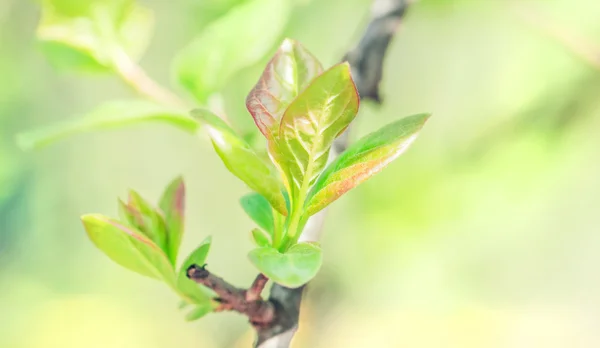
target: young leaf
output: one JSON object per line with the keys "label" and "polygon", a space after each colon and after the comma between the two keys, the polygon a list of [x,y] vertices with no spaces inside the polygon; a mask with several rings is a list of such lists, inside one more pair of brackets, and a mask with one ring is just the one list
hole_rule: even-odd
{"label": "young leaf", "polygon": [[213,147],[229,171],[246,183],[251,189],[257,192],[267,199],[272,206],[283,215],[287,215],[287,211],[284,196],[283,198],[281,183],[270,164],[256,154],[245,141],[240,138],[225,122],[218,117],[207,110],[201,109],[192,110],[192,115],[203,125],[212,141]]}
{"label": "young leaf", "polygon": [[168,124],[194,134],[198,127],[198,123],[186,113],[176,109],[163,106],[152,102],[140,100],[130,100],[128,101],[117,101],[106,103],[82,118],[48,127],[19,134],[17,140],[21,148],[27,150],[40,148],[75,134],[99,130],[105,130],[123,127],[149,121],[156,121]]}
{"label": "young leaf", "polygon": [[363,182],[380,171],[392,161],[405,151],[416,138],[419,132],[430,115],[426,114],[418,114],[401,119],[382,128],[364,137],[352,145],[333,162],[327,168],[319,178],[311,192],[311,197],[308,201],[307,212],[311,216],[338,198],[349,190]]}
{"label": "young leaf", "polygon": [[[219,91],[236,72],[259,61],[275,43],[288,20],[290,9],[289,1],[275,0],[251,0],[233,9],[210,25],[188,46],[176,57],[174,69],[178,81],[202,103],[205,103],[209,95]],[[264,19],[265,13],[269,13],[269,19]]]}
{"label": "young leaf", "polygon": [[141,232],[142,230],[147,228],[145,219],[144,218],[139,211],[131,207],[119,199],[118,204],[119,218],[120,216],[121,221],[126,222],[128,225],[133,227]]}
{"label": "young leaf", "polygon": [[82,221],[89,237],[96,246],[115,262],[124,267],[145,276],[161,280],[175,288],[175,271],[164,252],[158,246],[142,233],[115,220],[96,214],[92,214],[82,216]]}
{"label": "young leaf", "polygon": [[139,59],[145,50],[152,32],[153,20],[153,15],[150,10],[137,4],[131,0],[100,0],[84,1],[58,0],[43,0],[42,5],[42,18],[37,29],[37,35],[41,42],[43,50],[52,64],[59,68],[68,68],[84,71],[108,71],[114,67],[116,54],[123,52],[135,60]]}
{"label": "young leaf", "polygon": [[186,315],[185,320],[189,322],[197,320],[201,318],[215,309],[215,306],[211,303],[213,302],[207,302],[199,305],[197,305]]}
{"label": "young leaf", "polygon": [[272,245],[272,235],[261,229],[257,228],[256,228],[251,231],[253,242],[259,247],[268,247]]}
{"label": "young leaf", "polygon": [[185,196],[185,186],[182,178],[178,177],[169,184],[162,196],[159,203],[159,207],[163,214],[167,229],[167,249],[169,257],[172,263],[175,264],[176,262],[181,241],[184,230]]}
{"label": "young leaf", "polygon": [[240,204],[248,216],[260,227],[272,235],[274,231],[274,218],[272,209],[268,201],[261,195],[257,193],[251,193],[244,196],[240,200]]}
{"label": "young leaf", "polygon": [[319,244],[314,242],[306,242],[293,245],[283,254],[271,247],[263,247],[252,250],[249,254],[249,258],[259,271],[275,282],[281,285],[292,288],[296,288],[308,282],[317,274],[322,262],[322,253]]}
{"label": "young leaf", "polygon": [[296,41],[289,39],[285,39],[273,57],[269,62],[258,82],[249,94],[246,100],[246,106],[260,131],[269,139],[275,138],[279,130],[279,125],[284,112],[292,102],[309,84],[315,78],[322,73],[323,69],[320,63],[312,54]]}
{"label": "young leaf", "polygon": [[209,251],[212,240],[210,236],[203,240],[200,245],[192,252],[182,264],[177,277],[177,288],[182,294],[197,304],[203,304],[211,302],[212,297],[214,297],[209,289],[200,286],[188,278],[186,272],[191,265],[196,264],[200,266],[204,265]]}
{"label": "young leaf", "polygon": [[126,211],[133,215],[133,219],[127,221],[147,236],[158,246],[166,252],[167,252],[167,229],[163,217],[157,213],[154,207],[144,199],[134,190],[130,190]]}
{"label": "young leaf", "polygon": [[311,187],[326,164],[331,146],[335,138],[342,133],[357,114],[359,103],[359,97],[350,73],[350,67],[348,63],[343,63],[335,66],[316,78],[292,103],[285,112],[281,122],[279,147],[284,163],[280,163],[287,175],[292,195],[292,201],[297,198],[298,192],[306,192]]}

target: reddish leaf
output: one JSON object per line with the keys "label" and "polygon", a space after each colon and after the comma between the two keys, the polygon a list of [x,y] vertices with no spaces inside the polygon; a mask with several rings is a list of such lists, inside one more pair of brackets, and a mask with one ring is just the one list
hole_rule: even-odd
{"label": "reddish leaf", "polygon": [[260,131],[268,138],[273,139],[277,134],[281,118],[289,105],[309,84],[314,78],[322,73],[322,66],[314,56],[301,45],[292,39],[285,39],[277,52],[267,65],[261,77],[246,99],[246,105]]}
{"label": "reddish leaf", "polygon": [[326,168],[313,188],[306,208],[309,215],[314,214],[350,190],[380,171],[406,150],[415,139],[429,116],[428,114],[420,114],[401,119],[380,129],[364,137],[351,146]]}

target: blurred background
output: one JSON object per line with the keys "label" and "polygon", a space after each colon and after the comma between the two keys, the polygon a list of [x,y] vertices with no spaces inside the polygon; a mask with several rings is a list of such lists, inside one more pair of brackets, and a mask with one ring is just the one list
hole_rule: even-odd
{"label": "blurred background", "polygon": [[[412,6],[387,55],[382,83],[383,105],[363,104],[353,132],[354,139],[400,117],[426,111],[434,114],[411,149],[390,167],[336,202],[329,211],[323,241],[325,265],[307,291],[294,347],[553,347],[600,347],[600,167],[598,130],[600,125],[600,5],[597,0],[494,1],[490,0],[422,0]],[[116,199],[132,188],[155,202],[169,180],[182,173],[188,186],[187,227],[183,249],[186,253],[208,235],[214,236],[208,263],[213,271],[241,287],[250,283],[256,272],[245,256],[252,246],[248,231],[254,226],[236,202],[248,189],[227,172],[206,142],[161,124],[145,124],[124,129],[76,136],[35,152],[22,152],[14,142],[15,133],[77,117],[104,101],[134,94],[114,75],[85,75],[55,70],[40,50],[35,35],[40,9],[33,1],[0,0],[0,348],[80,348],[248,347],[254,336],[243,316],[225,312],[186,324],[175,295],[164,285],[118,267],[95,248],[87,238],[78,216],[93,212],[117,216]],[[334,64],[357,42],[368,20],[370,0],[296,0],[282,36],[299,40],[327,66]],[[156,12],[155,35],[140,64],[159,82],[170,85],[170,64],[177,51],[210,23],[227,14],[228,9],[250,0],[141,1]],[[223,90],[224,109],[240,130],[255,132],[243,101],[277,45],[259,62],[240,71]],[[255,21],[269,21],[268,12]]]}

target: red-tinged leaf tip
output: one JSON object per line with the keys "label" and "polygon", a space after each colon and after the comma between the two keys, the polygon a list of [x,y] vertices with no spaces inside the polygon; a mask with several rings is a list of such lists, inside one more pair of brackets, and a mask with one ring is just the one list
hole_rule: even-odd
{"label": "red-tinged leaf tip", "polygon": [[99,214],[89,214],[81,216],[81,219],[87,230],[87,224],[97,224],[98,222],[111,225],[115,227],[134,238],[143,243],[154,248],[159,249],[153,242],[141,234],[122,224],[116,221]]}
{"label": "red-tinged leaf tip", "polygon": [[174,199],[174,210],[178,215],[182,216],[184,215],[185,207],[185,186],[184,182],[181,178],[178,180],[178,184],[175,192]]}
{"label": "red-tinged leaf tip", "polygon": [[323,173],[313,188],[307,209],[307,213],[311,215],[316,213],[351,189],[373,176],[398,157],[411,145],[430,116],[429,114],[418,114],[401,119],[386,126],[362,138],[352,145],[333,162],[328,167]]}
{"label": "red-tinged leaf tip", "polygon": [[253,118],[255,123],[263,135],[268,139],[276,138],[279,122],[285,110],[298,94],[302,92],[310,82],[322,72],[322,67],[316,58],[299,43],[291,39],[285,39],[265,68],[259,80],[247,96],[246,101],[246,106]]}

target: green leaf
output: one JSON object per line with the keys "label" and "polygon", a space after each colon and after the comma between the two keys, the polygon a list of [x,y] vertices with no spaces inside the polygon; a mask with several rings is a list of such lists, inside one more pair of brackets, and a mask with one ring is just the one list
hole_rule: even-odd
{"label": "green leaf", "polygon": [[145,234],[143,231],[148,228],[146,219],[142,216],[141,212],[125,203],[119,199],[118,202],[119,218],[124,222]]}
{"label": "green leaf", "polygon": [[182,178],[178,177],[170,183],[168,187],[165,190],[159,202],[159,207],[163,214],[167,229],[167,252],[172,263],[175,264],[177,259],[178,253],[184,230],[185,202],[185,186]]}
{"label": "green leaf", "polygon": [[271,206],[267,200],[261,195],[257,193],[251,193],[244,196],[240,200],[240,204],[248,216],[260,227],[272,235],[274,231],[274,218]]}
{"label": "green leaf", "polygon": [[194,134],[198,127],[198,123],[186,113],[174,108],[165,107],[152,102],[140,100],[130,100],[128,101],[115,101],[104,104],[85,116],[74,120],[48,127],[19,134],[17,138],[20,147],[25,150],[38,149],[73,135],[93,131],[114,129],[150,121],[165,123]]}
{"label": "green leaf", "polygon": [[200,245],[192,252],[182,264],[177,277],[177,287],[181,293],[193,303],[200,304],[211,302],[214,296],[210,290],[197,284],[188,278],[186,272],[189,267],[194,264],[201,266],[205,264],[206,258],[210,249],[212,238],[209,236],[202,241]]}
{"label": "green leaf", "polygon": [[249,254],[249,258],[259,271],[277,283],[284,286],[292,288],[296,288],[308,282],[317,274],[322,262],[322,253],[319,244],[314,242],[306,242],[293,245],[285,253],[281,253],[276,249],[269,247],[265,247],[254,249]]}
{"label": "green leaf", "polygon": [[252,237],[253,240],[258,247],[268,247],[272,245],[272,235],[261,229],[257,228],[256,228],[251,231]]}
{"label": "green leaf", "polygon": [[91,214],[82,216],[82,221],[89,237],[95,245],[114,261],[120,265],[139,274],[160,280],[175,288],[175,272],[166,255],[157,245],[141,232],[136,230],[117,221],[98,214]]}
{"label": "green leaf", "polygon": [[329,152],[335,138],[341,134],[357,114],[359,103],[359,97],[350,73],[350,66],[346,63],[341,63],[331,68],[315,79],[292,103],[284,113],[280,127],[280,139],[278,148],[280,152],[282,161],[281,166],[286,173],[290,187],[293,202],[298,199],[299,195],[305,194],[315,181],[327,163]]}
{"label": "green leaf", "polygon": [[135,191],[130,189],[127,206],[124,208],[125,212],[131,214],[133,218],[130,217],[127,221],[133,226],[148,237],[167,254],[167,228],[163,217],[157,212],[155,208]]}
{"label": "green leaf", "polygon": [[349,190],[363,182],[381,170],[406,150],[416,138],[419,132],[430,115],[426,114],[418,114],[401,119],[386,126],[362,138],[351,146],[327,167],[313,188],[307,206],[308,215],[314,214],[341,196]]}
{"label": "green leaf", "polygon": [[[206,103],[208,96],[222,89],[231,77],[241,69],[256,63],[266,54],[277,41],[287,22],[290,12],[290,5],[288,0],[252,0],[233,9],[210,25],[188,46],[180,52],[175,61],[174,71],[178,81],[202,103]],[[264,17],[268,12],[268,19]]]}
{"label": "green leaf", "polygon": [[107,71],[116,66],[119,55],[126,54],[134,60],[139,59],[147,47],[152,32],[153,22],[153,15],[150,10],[130,0],[101,0],[83,1],[61,0],[44,0],[42,6],[42,17],[37,29],[37,35],[42,44],[43,50],[52,64],[59,68],[68,68],[84,71]]}
{"label": "green leaf", "polygon": [[289,39],[285,39],[278,50],[269,62],[259,80],[246,99],[246,105],[260,131],[269,139],[277,138],[280,122],[284,112],[292,102],[309,84],[315,78],[322,73],[323,69],[320,63],[312,54],[296,41]]}
{"label": "green leaf", "polygon": [[207,302],[199,305],[197,305],[186,315],[185,320],[189,322],[197,320],[201,318],[215,309],[215,307],[211,302]]}
{"label": "green leaf", "polygon": [[78,0],[40,0],[44,9],[51,9],[64,16],[71,17],[80,17],[91,16],[98,6],[109,11],[115,18],[122,9],[133,4],[135,0],[88,0],[84,1]]}
{"label": "green leaf", "polygon": [[195,109],[192,114],[204,127],[212,141],[213,147],[229,171],[243,181],[253,190],[257,192],[267,199],[272,206],[283,215],[287,215],[285,200],[282,193],[282,185],[272,165],[257,155],[245,141],[241,138],[221,119],[207,110],[203,109]]}

